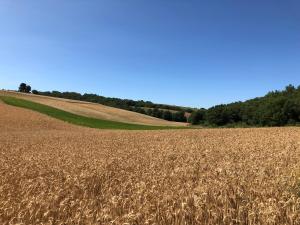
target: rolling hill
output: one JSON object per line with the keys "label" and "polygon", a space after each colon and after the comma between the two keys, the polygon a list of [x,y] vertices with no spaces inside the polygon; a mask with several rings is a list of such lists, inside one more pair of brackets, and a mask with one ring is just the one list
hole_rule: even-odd
{"label": "rolling hill", "polygon": [[0,91],[0,95],[15,97],[46,105],[59,109],[72,113],[79,115],[93,118],[106,120],[127,123],[146,125],[159,126],[181,126],[188,125],[185,123],[173,122],[160,119],[137,113],[129,111],[106,106],[100,104],[81,101],[59,98],[29,94],[11,91]]}

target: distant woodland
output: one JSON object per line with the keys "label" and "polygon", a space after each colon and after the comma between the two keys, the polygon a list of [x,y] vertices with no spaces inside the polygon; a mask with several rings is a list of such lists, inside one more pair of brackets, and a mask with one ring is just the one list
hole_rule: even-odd
{"label": "distant woodland", "polygon": [[217,105],[206,110],[205,109],[194,111],[189,119],[192,124],[201,124],[211,126],[275,126],[296,125],[300,125],[300,86],[297,88],[289,84],[283,91],[274,91],[270,92],[263,97],[256,98],[243,102],[238,102],[227,104]]}
{"label": "distant woodland", "polygon": [[237,102],[226,104],[217,105],[208,109],[199,109],[162,104],[158,104],[143,100],[137,101],[124,99],[105,97],[94,94],[82,94],[74,92],[70,92],[48,91],[44,92],[33,90],[32,93],[41,95],[78,100],[91,102],[132,111],[171,121],[188,122],[194,125],[210,126],[233,126],[231,127],[240,126],[275,126],[300,125],[300,86],[296,88],[294,85],[288,85],[283,91],[272,91],[262,97],[255,98],[244,102]]}

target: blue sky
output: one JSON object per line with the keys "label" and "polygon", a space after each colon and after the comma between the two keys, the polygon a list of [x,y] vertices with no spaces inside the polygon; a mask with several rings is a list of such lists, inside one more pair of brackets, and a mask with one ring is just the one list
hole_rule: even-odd
{"label": "blue sky", "polygon": [[28,82],[34,89],[43,90],[75,91],[83,93],[96,93],[105,96],[149,100],[156,102],[198,107],[207,107],[217,104],[247,99],[262,95],[271,90],[284,88],[288,84],[300,85],[300,0],[253,0],[249,1],[233,0],[213,0],[207,1],[187,0],[38,0],[19,1],[15,0],[0,0],[0,88],[16,89],[20,82]]}

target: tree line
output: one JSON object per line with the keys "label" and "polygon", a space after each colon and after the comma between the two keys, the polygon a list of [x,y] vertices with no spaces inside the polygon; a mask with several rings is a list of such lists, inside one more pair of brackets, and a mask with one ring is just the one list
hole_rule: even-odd
{"label": "tree line", "polygon": [[[248,101],[217,105],[207,109],[203,108],[199,109],[161,104],[156,104],[149,101],[145,101],[141,100],[137,101],[126,99],[104,97],[94,94],[82,94],[74,92],[69,92],[49,91],[43,92],[32,89],[32,93],[41,95],[78,100],[96,103],[132,111],[163,119],[171,121],[184,122],[188,122],[194,125],[211,126],[275,126],[296,125],[300,125],[300,86],[296,87],[292,85],[288,85],[284,90],[280,91],[278,90],[270,92],[264,96],[248,100]],[[31,87],[23,83],[19,86],[19,91],[24,92],[30,92]],[[190,115],[187,119],[186,112],[190,113]]]}
{"label": "tree line", "polygon": [[106,97],[95,94],[82,94],[75,92],[69,92],[49,91],[41,92],[43,91],[32,90],[32,93],[41,95],[68,99],[84,101],[90,102],[97,103],[113,107],[132,111],[143,114],[158,118],[164,119],[170,121],[183,122],[187,122],[187,118],[185,117],[186,112],[192,112],[194,109],[176,106],[161,104],[156,104],[149,101],[145,101],[141,100],[137,101],[126,99],[114,98]]}
{"label": "tree line", "polygon": [[189,120],[192,124],[199,124],[211,126],[275,126],[296,125],[300,125],[300,86],[296,87],[290,85],[281,91],[274,91],[270,92],[263,97],[256,98],[243,102],[237,102],[229,104],[224,104],[215,106],[208,109],[204,109],[198,110],[192,113]]}

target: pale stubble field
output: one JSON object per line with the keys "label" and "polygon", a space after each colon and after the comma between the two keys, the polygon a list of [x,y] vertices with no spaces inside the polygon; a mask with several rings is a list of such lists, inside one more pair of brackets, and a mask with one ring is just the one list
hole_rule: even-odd
{"label": "pale stubble field", "polygon": [[228,129],[173,130],[157,131],[120,131],[98,130],[74,126],[28,110],[17,108],[0,103],[0,224],[7,224],[295,224],[300,224],[299,170],[300,166],[300,128]]}

